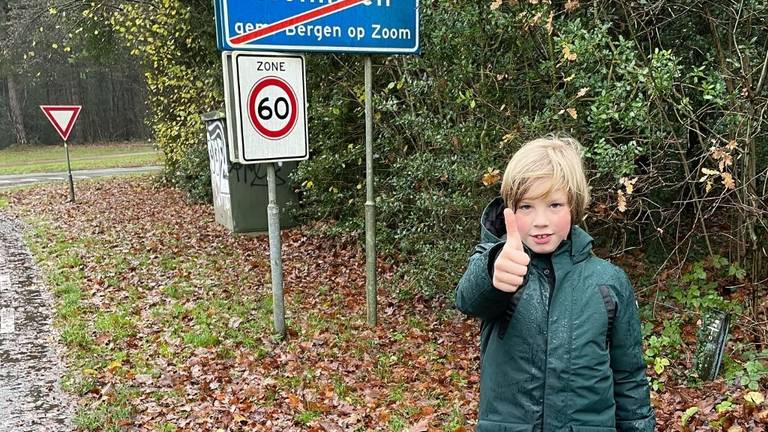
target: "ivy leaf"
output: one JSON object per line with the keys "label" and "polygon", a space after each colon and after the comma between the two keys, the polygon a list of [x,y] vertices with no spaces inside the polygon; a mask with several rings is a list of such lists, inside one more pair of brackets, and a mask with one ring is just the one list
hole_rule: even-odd
{"label": "ivy leaf", "polygon": [[699,412],[699,407],[697,406],[693,406],[695,407],[691,407],[686,410],[681,418],[681,425],[685,427],[687,423],[693,415],[694,415]]}
{"label": "ivy leaf", "polygon": [[730,400],[726,400],[718,404],[715,408],[717,413],[722,413],[730,410],[733,408],[733,404]]}
{"label": "ivy leaf", "polygon": [[661,375],[664,371],[666,367],[670,365],[670,361],[666,358],[662,357],[657,357],[654,361],[654,370],[655,370],[657,374]]}

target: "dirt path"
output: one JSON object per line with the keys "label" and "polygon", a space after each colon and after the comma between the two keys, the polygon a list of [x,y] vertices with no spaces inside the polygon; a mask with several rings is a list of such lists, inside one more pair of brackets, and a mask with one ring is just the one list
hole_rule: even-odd
{"label": "dirt path", "polygon": [[64,368],[58,354],[57,339],[52,330],[52,297],[41,281],[32,256],[23,243],[20,223],[6,214],[0,211],[0,432],[71,431],[70,423],[72,403],[59,387],[59,380]]}

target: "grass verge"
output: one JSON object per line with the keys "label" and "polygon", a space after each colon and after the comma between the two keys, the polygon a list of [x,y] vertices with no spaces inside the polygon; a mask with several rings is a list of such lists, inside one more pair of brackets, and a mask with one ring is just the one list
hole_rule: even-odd
{"label": "grass verge", "polygon": [[[118,181],[84,185],[83,201],[76,204],[61,202],[59,194],[42,188],[15,192],[11,200],[16,211],[26,202],[25,219],[33,228],[26,238],[56,295],[56,324],[69,356],[65,387],[80,398],[74,422],[79,430],[178,430],[219,431],[319,430],[330,424],[349,431],[385,430],[395,432],[425,422],[447,432],[459,431],[476,405],[455,383],[478,382],[470,358],[476,357],[474,324],[445,313],[445,307],[430,307],[417,314],[409,304],[382,294],[381,326],[367,327],[362,250],[343,239],[313,238],[296,229],[286,233],[284,262],[288,339],[282,342],[272,335],[272,299],[266,237],[232,237],[215,224],[209,207],[186,204],[179,192],[156,189],[149,181]],[[440,322],[451,334],[431,333],[432,323]],[[464,357],[460,370],[448,372],[457,356]]]}
{"label": "grass verge", "polygon": [[[73,170],[144,166],[162,164],[161,154],[150,144],[140,143],[132,144],[82,145],[69,145],[71,166]],[[22,147],[13,147],[0,150],[0,175],[8,175],[47,172],[62,172],[67,170],[65,151],[62,146],[26,146]]]}
{"label": "grass verge", "polygon": [[[266,237],[234,237],[215,223],[211,206],[187,203],[182,192],[158,187],[146,179],[118,179],[83,183],[77,204],[67,203],[55,187],[20,190],[8,195],[9,207],[35,227],[28,240],[56,293],[56,322],[69,354],[68,389],[79,396],[76,423],[79,430],[310,431],[399,431],[410,430],[453,432],[471,430],[477,411],[479,325],[444,303],[413,294],[404,296],[390,286],[395,270],[381,265],[377,327],[366,324],[364,253],[352,238],[315,236],[297,228],[283,231],[283,269],[288,340],[282,342],[272,336],[272,298]],[[645,325],[653,398],[660,430],[675,430],[684,420],[691,428],[739,423],[748,431],[752,414],[768,420],[768,407],[762,399],[768,374],[765,353],[729,345],[733,360],[726,368],[726,379],[708,383],[690,378],[691,354],[695,347],[696,307],[686,313],[678,309]],[[710,298],[682,284],[660,303],[696,305]],[[723,408],[693,415],[691,401]],[[749,341],[743,333],[759,327],[735,325],[734,340]],[[693,271],[688,279],[703,287],[702,271]]]}

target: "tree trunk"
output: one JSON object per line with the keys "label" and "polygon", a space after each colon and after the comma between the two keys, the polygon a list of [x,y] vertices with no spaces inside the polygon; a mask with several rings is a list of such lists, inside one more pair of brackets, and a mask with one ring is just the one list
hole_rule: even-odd
{"label": "tree trunk", "polygon": [[28,144],[26,135],[26,131],[24,126],[22,110],[17,93],[17,89],[15,80],[13,73],[9,73],[6,81],[7,83],[8,95],[9,115],[14,132],[16,136],[16,143],[19,145],[24,145]]}

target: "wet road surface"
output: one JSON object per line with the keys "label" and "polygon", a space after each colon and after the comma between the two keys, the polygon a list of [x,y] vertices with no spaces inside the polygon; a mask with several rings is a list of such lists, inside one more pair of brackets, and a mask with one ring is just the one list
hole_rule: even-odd
{"label": "wet road surface", "polygon": [[52,296],[42,282],[31,255],[24,245],[21,235],[21,224],[6,214],[0,211],[0,432],[58,432],[71,431],[72,401],[60,390],[59,381],[64,369],[59,356],[60,352],[52,328]]}

